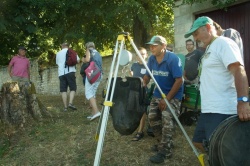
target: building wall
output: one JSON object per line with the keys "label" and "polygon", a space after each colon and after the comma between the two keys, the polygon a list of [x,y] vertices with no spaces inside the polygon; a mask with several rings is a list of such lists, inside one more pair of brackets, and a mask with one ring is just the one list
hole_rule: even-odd
{"label": "building wall", "polygon": [[[174,17],[175,37],[175,53],[179,54],[183,54],[186,55],[187,53],[187,51],[185,47],[185,42],[188,38],[184,38],[184,34],[189,30],[195,19],[195,15],[201,13],[203,13],[213,11],[218,9],[213,6],[209,0],[201,3],[196,3],[192,5],[184,5],[182,4],[182,0],[176,0],[175,5],[176,3],[176,7],[174,9]],[[245,2],[250,0],[238,0],[237,3],[237,4]],[[188,37],[192,39],[194,38],[192,36]]]}
{"label": "building wall", "polygon": [[[227,11],[216,8],[212,5],[210,0],[200,3],[196,3],[192,5],[183,5],[181,0],[175,0],[176,6],[174,9],[174,18],[175,36],[175,53],[185,55],[188,53],[185,47],[185,42],[187,38],[184,38],[184,34],[189,30],[195,19],[200,16],[208,16],[220,24],[225,29],[229,28],[233,28],[240,32],[243,41],[244,53],[244,58],[245,68],[248,78],[250,78],[250,52],[247,46],[249,45],[249,36],[250,32],[249,27],[250,23],[249,10],[250,0],[239,0],[231,6],[228,7]],[[191,36],[188,38],[192,39],[194,38]],[[250,80],[249,85],[250,87]]]}

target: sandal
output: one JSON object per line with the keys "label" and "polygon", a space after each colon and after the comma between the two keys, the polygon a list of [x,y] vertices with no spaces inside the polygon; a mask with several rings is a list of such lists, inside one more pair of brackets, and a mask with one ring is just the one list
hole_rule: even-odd
{"label": "sandal", "polygon": [[138,141],[144,137],[144,133],[142,132],[137,132],[137,133],[133,139],[131,140],[134,141]]}

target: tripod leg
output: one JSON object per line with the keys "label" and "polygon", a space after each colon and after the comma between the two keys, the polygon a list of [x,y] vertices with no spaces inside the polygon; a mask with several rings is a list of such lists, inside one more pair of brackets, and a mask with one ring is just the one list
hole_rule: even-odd
{"label": "tripod leg", "polygon": [[[109,112],[110,108],[112,105],[113,104],[112,101],[115,88],[116,81],[118,70],[119,65],[118,63],[120,59],[121,53],[122,48],[123,50],[124,43],[124,39],[125,41],[124,35],[119,35],[117,39],[114,55],[114,58],[112,62],[109,74],[107,90],[104,103],[104,109],[102,112],[102,117],[100,118],[96,134],[95,138],[98,140],[97,146],[94,163],[94,166],[99,166],[100,164],[101,155],[105,137],[107,123],[108,121]],[[120,50],[117,61],[114,75],[113,76],[113,71],[115,64],[118,46],[119,44],[120,41]],[[112,87],[111,88],[111,83],[112,77],[114,77],[112,85]],[[111,94],[110,92],[111,90]]]}
{"label": "tripod leg", "polygon": [[107,106],[105,106],[104,109],[103,114],[102,112],[103,115],[101,123],[100,131],[100,135],[97,137],[99,138],[98,141],[95,157],[94,164],[94,166],[99,166],[101,157],[102,150],[105,136],[106,128],[108,120],[109,110],[110,108]]}

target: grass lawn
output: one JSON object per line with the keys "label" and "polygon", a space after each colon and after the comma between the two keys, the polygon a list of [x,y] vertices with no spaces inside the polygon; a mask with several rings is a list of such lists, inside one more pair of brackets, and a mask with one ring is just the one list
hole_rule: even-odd
{"label": "grass lawn", "polygon": [[[12,127],[7,129],[4,125],[0,123],[0,165],[36,165],[40,166],[49,165],[53,166],[58,165],[72,165],[91,166],[94,162],[97,144],[95,136],[98,125],[98,119],[91,122],[86,118],[90,113],[89,105],[84,103],[84,97],[81,95],[75,97],[74,103],[78,109],[77,111],[73,111],[63,112],[62,100],[60,96],[50,96],[38,95],[38,97],[47,108],[52,116],[51,118],[45,118],[40,122],[31,122],[23,129],[18,131]],[[114,130],[111,117],[109,116],[102,152],[100,163],[100,165],[107,166],[135,166],[139,165],[144,166],[156,165],[149,162],[149,157],[155,154],[149,148],[158,142],[155,139],[145,134],[144,138],[137,142],[130,141],[134,135],[123,136]],[[184,136],[178,126],[174,139],[174,154],[172,158],[159,165],[178,166],[198,166],[200,165],[198,160]],[[194,125],[192,126],[183,126],[191,139],[195,127]],[[98,103],[102,103],[104,100],[100,98]]]}

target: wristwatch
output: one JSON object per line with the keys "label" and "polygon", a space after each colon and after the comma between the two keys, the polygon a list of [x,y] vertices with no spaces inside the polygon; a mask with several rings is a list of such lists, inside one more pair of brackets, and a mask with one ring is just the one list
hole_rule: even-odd
{"label": "wristwatch", "polygon": [[237,101],[248,102],[249,102],[249,98],[245,96],[237,98]]}

